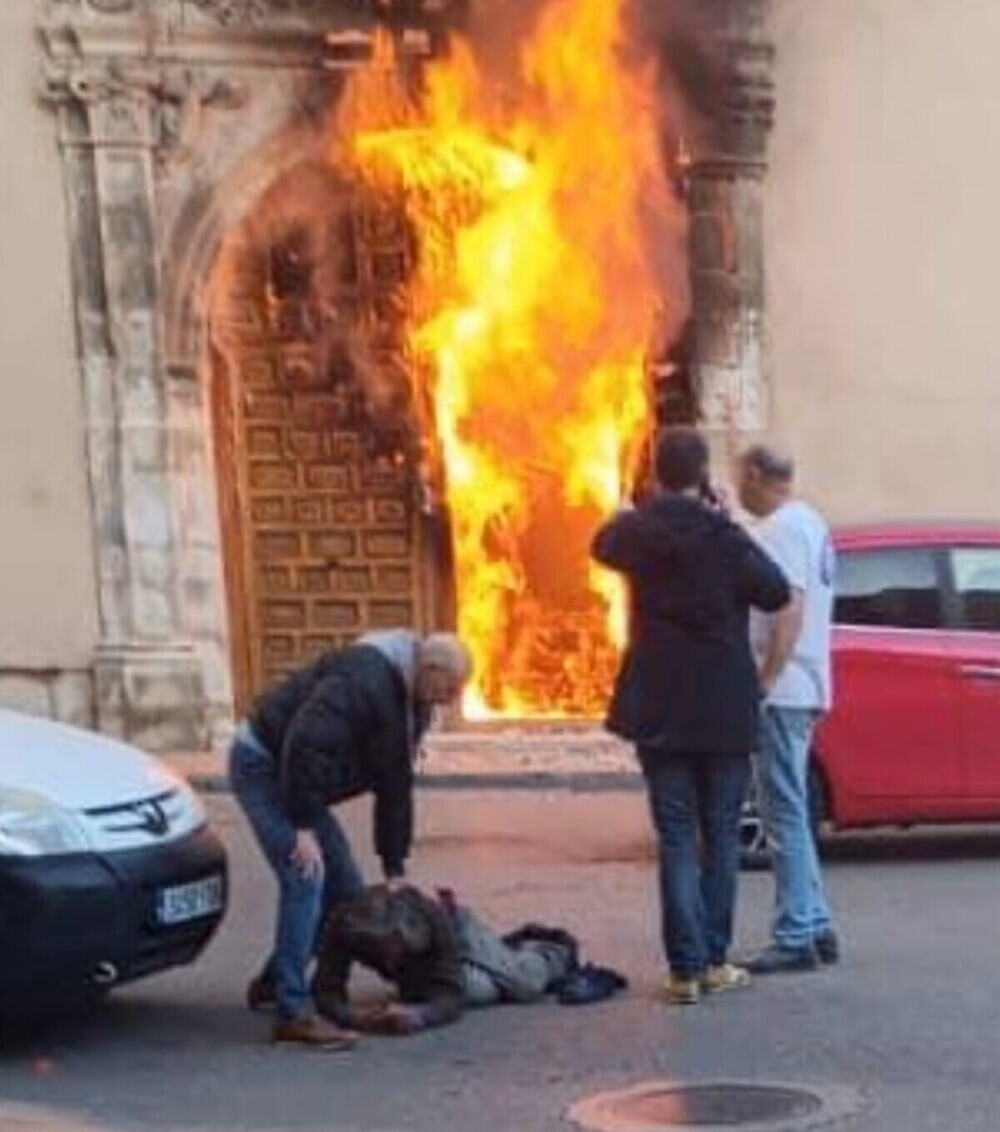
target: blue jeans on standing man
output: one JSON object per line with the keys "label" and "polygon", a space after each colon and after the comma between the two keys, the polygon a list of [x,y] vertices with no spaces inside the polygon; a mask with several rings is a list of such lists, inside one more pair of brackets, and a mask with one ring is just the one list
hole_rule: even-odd
{"label": "blue jeans on standing man", "polygon": [[819,861],[810,818],[808,792],[808,764],[813,732],[820,713],[813,710],[765,705],[761,713],[760,736],[756,758],[761,811],[772,852],[776,889],[776,906],[772,929],[773,941],[780,947],[792,950],[811,950],[816,938],[831,930],[832,920],[821,877]]}
{"label": "blue jeans on standing man", "polygon": [[364,890],[364,883],[343,830],[333,814],[326,810],[312,827],[322,850],[324,865],[323,876],[306,877],[292,860],[297,831],[285,813],[279,787],[277,760],[260,743],[244,723],[232,747],[230,757],[230,781],[234,793],[279,884],[279,903],[274,948],[261,974],[274,984],[279,1014],[288,1019],[314,1012],[314,1005],[308,975],[326,910],[337,902],[357,896]]}
{"label": "blue jeans on standing man", "polygon": [[732,938],[740,851],[739,820],[749,780],[750,765],[748,755],[681,754],[647,746],[638,751],[646,779],[653,822],[659,837],[659,867],[663,944],[672,975],[682,978],[699,978],[707,967],[725,964]]}

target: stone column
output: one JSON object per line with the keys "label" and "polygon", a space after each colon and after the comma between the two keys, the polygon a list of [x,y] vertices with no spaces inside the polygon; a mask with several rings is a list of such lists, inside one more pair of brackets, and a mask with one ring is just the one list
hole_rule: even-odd
{"label": "stone column", "polygon": [[767,0],[708,0],[715,8],[716,54],[721,63],[714,103],[714,121],[692,156],[689,192],[694,371],[701,418],[710,431],[724,430],[731,405],[739,432],[759,432],[767,426],[767,400],[763,358],[764,303],[763,198],[767,140],[773,118],[774,97],[771,73],[775,51],[766,34]]}
{"label": "stone column", "polygon": [[207,713],[200,661],[191,642],[183,633],[179,598],[176,519],[171,497],[167,392],[160,331],[160,280],[154,218],[154,157],[158,110],[155,80],[125,64],[72,62],[51,79],[47,92],[58,109],[65,174],[79,349],[83,381],[88,466],[96,536],[101,640],[94,663],[98,726],[155,749],[199,749],[207,743]]}

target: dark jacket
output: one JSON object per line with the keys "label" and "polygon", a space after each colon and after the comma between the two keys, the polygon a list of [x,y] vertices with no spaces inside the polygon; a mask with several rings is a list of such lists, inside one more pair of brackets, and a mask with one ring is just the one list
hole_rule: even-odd
{"label": "dark jacket", "polygon": [[749,753],[755,737],[759,696],[757,670],[750,650],[748,621],[750,607],[776,612],[791,599],[785,576],[743,530],[723,514],[690,497],[671,494],[648,501],[635,510],[622,512],[605,524],[595,537],[592,553],[599,562],[626,575],[631,585],[630,639],[619,672],[607,722],[608,729],[634,743],[687,753]]}
{"label": "dark jacket", "polygon": [[[402,1003],[419,1006],[425,1026],[438,1026],[457,1020],[463,1010],[463,977],[459,943],[451,918],[438,901],[407,885],[391,893],[380,887],[369,889],[359,897],[336,907],[328,918],[320,944],[314,988],[317,1003],[324,1013],[339,1020],[344,1025],[349,1024],[348,989],[351,968],[357,961],[397,986]],[[390,969],[383,954],[384,943],[393,935],[403,942],[403,956],[398,966]]]}
{"label": "dark jacket", "polygon": [[409,703],[404,678],[374,646],[359,644],[325,654],[311,666],[293,674],[261,697],[249,718],[256,737],[277,757],[286,811],[297,828],[309,828],[328,806],[370,791],[374,793],[375,847],[388,876],[401,875],[412,842],[413,753],[428,715]]}

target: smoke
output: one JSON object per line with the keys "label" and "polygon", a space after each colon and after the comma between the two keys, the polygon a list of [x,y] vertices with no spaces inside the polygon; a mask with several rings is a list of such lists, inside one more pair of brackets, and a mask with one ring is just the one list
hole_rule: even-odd
{"label": "smoke", "polygon": [[[676,151],[682,139],[688,149],[697,151],[710,138],[723,96],[725,65],[719,38],[720,4],[714,0],[620,0],[623,14],[621,56],[626,67],[656,70],[656,113],[666,149]],[[519,53],[545,9],[559,0],[475,0],[467,30],[479,61],[499,89],[517,84]]]}
{"label": "smoke", "polygon": [[[719,5],[708,0],[622,0],[622,56],[625,66],[654,75],[656,125],[662,142],[664,174],[682,196],[692,156],[709,148],[723,92],[724,63],[718,35]],[[681,206],[642,217],[647,249],[655,276],[671,298],[655,331],[654,354],[664,358],[671,343],[680,343],[689,309],[687,210]]]}
{"label": "smoke", "polygon": [[640,65],[652,62],[657,69],[658,105],[662,128],[673,136],[685,138],[690,149],[697,149],[717,118],[725,68],[718,35],[720,16],[718,3],[696,0],[622,0],[627,49],[632,59]]}
{"label": "smoke", "polygon": [[[719,5],[711,0],[620,0],[623,17],[622,57],[627,66],[646,67],[652,63],[657,71],[659,109],[664,128],[693,137],[709,127],[717,112],[723,61],[718,46]],[[467,30],[475,48],[477,60],[499,85],[508,84],[517,79],[519,54],[544,10],[558,0],[475,0]]]}

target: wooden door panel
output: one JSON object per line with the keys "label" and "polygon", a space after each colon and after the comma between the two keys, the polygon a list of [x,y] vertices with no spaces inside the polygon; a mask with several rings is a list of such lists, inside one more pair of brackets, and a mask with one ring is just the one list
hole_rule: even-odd
{"label": "wooden door panel", "polygon": [[[297,194],[293,180],[270,201],[265,220],[250,219],[230,242],[212,310],[213,339],[227,384],[226,414],[217,414],[216,427],[228,431],[224,443],[217,443],[227,554],[233,636],[240,708],[265,686],[326,650],[368,629],[423,624],[420,531],[411,459],[401,458],[406,438],[392,451],[405,412],[386,424],[371,403],[371,389],[409,392],[400,386],[400,347],[403,337],[399,292],[409,270],[410,254],[404,224],[388,210],[363,207],[331,179],[329,202],[319,208],[320,192]],[[365,382],[359,379],[358,365],[367,366]]]}

